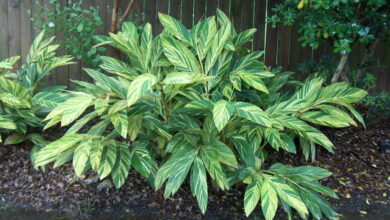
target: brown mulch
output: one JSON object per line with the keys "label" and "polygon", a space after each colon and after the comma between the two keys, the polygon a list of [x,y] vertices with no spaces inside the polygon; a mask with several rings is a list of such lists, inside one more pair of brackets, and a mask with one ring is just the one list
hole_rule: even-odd
{"label": "brown mulch", "polygon": [[[240,187],[224,192],[210,190],[208,211],[205,216],[202,216],[197,206],[196,200],[192,197],[187,183],[173,198],[164,200],[161,190],[157,191],[152,190],[142,176],[132,171],[123,187],[117,190],[113,187],[98,190],[99,181],[94,181],[92,172],[74,183],[68,183],[75,175],[70,165],[54,169],[48,166],[46,172],[34,170],[29,160],[30,143],[25,143],[18,146],[0,146],[8,149],[0,158],[0,210],[14,207],[38,210],[50,213],[67,213],[68,217],[61,216],[63,219],[86,216],[116,216],[115,218],[130,216],[134,219],[203,219],[244,219],[243,204],[243,191]],[[329,129],[323,130],[336,146],[336,154],[331,154],[319,148],[317,154],[315,162],[305,161],[300,154],[296,155],[281,153],[270,155],[272,161],[296,165],[310,164],[320,166],[332,171],[334,175],[323,181],[325,185],[335,190],[341,199],[331,201],[338,210],[362,214],[375,212],[384,213],[389,217],[390,175],[390,153],[378,152],[378,142],[385,139],[390,140],[390,119],[366,128]],[[51,131],[57,135],[62,131],[55,130]],[[48,219],[44,217],[36,219]],[[378,220],[382,218],[374,218]]]}

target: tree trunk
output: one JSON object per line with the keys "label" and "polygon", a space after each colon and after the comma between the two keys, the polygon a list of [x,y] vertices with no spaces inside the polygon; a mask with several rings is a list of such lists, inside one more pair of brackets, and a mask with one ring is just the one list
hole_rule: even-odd
{"label": "tree trunk", "polygon": [[112,14],[111,25],[110,32],[112,33],[116,33],[117,31],[117,26],[119,7],[120,0],[115,0],[113,1]]}
{"label": "tree trunk", "polygon": [[358,69],[356,77],[356,81],[362,80],[361,79],[363,75],[366,71],[369,66],[372,65],[372,58],[374,55],[377,45],[379,42],[379,38],[378,38],[373,42],[366,48],[366,52],[363,57],[359,66],[358,65]]}
{"label": "tree trunk", "polygon": [[[115,0],[113,1],[112,16],[110,32],[115,34],[116,33],[118,32],[121,26],[128,16],[135,2],[135,0],[130,0],[123,15],[119,18],[119,10],[120,0]],[[114,56],[119,59],[121,54],[120,55],[120,50],[116,48],[114,48],[113,53]]]}
{"label": "tree trunk", "polygon": [[331,83],[334,83],[338,81],[341,76],[342,76],[346,65],[349,57],[349,53],[345,53],[347,54],[343,54],[340,59],[339,63],[333,76],[331,80]]}

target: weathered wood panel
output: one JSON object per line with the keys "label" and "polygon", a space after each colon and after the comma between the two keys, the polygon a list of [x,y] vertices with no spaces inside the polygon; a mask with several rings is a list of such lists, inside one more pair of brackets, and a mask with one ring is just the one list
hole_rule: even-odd
{"label": "weathered wood panel", "polygon": [[8,48],[9,48],[8,35],[8,1],[4,0],[3,0],[1,1],[0,2],[0,60],[2,60],[8,57],[9,57]]}
{"label": "weathered wood panel", "polygon": [[20,21],[20,9],[21,1],[19,0],[9,0],[8,3],[8,46],[9,44],[8,50],[9,56],[16,56],[21,54],[21,42]]}
{"label": "weathered wood panel", "polygon": [[[152,23],[154,34],[158,34],[163,30],[158,18],[158,12],[169,14],[182,22],[189,28],[205,17],[215,15],[217,7],[225,12],[233,21],[238,32],[253,27],[257,29],[252,43],[247,46],[257,50],[265,50],[264,59],[268,65],[277,66],[283,66],[283,70],[296,70],[298,64],[305,60],[319,60],[322,54],[332,54],[331,45],[322,45],[314,51],[309,47],[302,48],[298,39],[298,34],[295,27],[280,27],[274,28],[266,22],[266,16],[272,15],[272,7],[282,0],[136,0],[135,4],[128,19],[138,24]],[[32,18],[34,14],[44,13],[42,9],[37,6],[35,2],[45,3],[47,8],[49,0],[0,0],[0,59],[15,55],[21,55],[24,60],[33,39],[41,30],[33,28]],[[390,91],[390,76],[389,72],[390,54],[390,45],[383,42],[378,47],[375,60],[376,66],[370,70],[378,79],[378,90],[385,90]],[[60,68],[46,81],[50,84],[69,85],[69,79],[90,80],[82,70],[82,68],[88,66],[82,61],[75,65]],[[104,24],[97,28],[97,34],[107,35],[110,31],[112,10],[112,0],[84,0],[83,7],[86,8],[92,6],[97,7]],[[356,54],[351,58],[355,64],[364,51],[360,49],[360,53]],[[121,14],[130,0],[121,0]],[[108,47],[105,53],[108,55],[112,54],[112,49]],[[61,41],[65,37],[61,32],[57,37]],[[68,0],[58,0],[63,4],[67,4]],[[298,78],[303,80],[304,76],[297,74]],[[61,49],[60,54],[65,53]]]}

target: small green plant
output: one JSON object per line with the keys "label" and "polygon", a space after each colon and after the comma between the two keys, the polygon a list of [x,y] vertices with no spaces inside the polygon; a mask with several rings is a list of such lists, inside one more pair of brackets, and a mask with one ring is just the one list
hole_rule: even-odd
{"label": "small green plant", "polygon": [[[244,199],[245,214],[249,216],[257,205],[261,206],[267,220],[273,219],[279,205],[291,216],[293,208],[304,220],[311,213],[314,218],[335,218],[337,214],[323,196],[337,197],[333,191],[322,185],[317,181],[332,174],[323,168],[311,166],[294,167],[277,163],[270,166],[266,165],[267,153],[271,151],[286,151],[294,154],[301,150],[307,159],[314,152],[316,144],[333,153],[334,146],[327,137],[312,125],[320,125],[332,127],[346,127],[357,124],[349,112],[363,124],[361,116],[353,109],[352,105],[367,94],[364,90],[349,87],[347,83],[337,83],[324,87],[322,78],[314,78],[298,85],[288,80],[292,73],[273,71],[258,60],[264,52],[241,49],[253,36],[256,30],[252,29],[237,33],[227,16],[218,9],[216,17],[210,17],[201,21],[191,29],[187,29],[179,21],[165,14],[158,14],[165,31],[158,36],[153,38],[150,24],[146,24],[140,34],[135,25],[128,22],[123,25],[121,31],[108,37],[100,37],[100,45],[110,45],[119,49],[129,57],[128,63],[109,57],[103,57],[100,68],[111,74],[107,74],[91,69],[84,69],[96,82],[92,83],[76,81],[81,87],[65,102],[57,106],[46,118],[46,128],[56,125],[71,126],[63,137],[49,144],[36,154],[34,166],[43,166],[54,161],[54,168],[72,160],[75,173],[80,176],[90,169],[95,170],[101,179],[111,176],[116,187],[122,187],[129,173],[129,169],[133,168],[148,179],[152,187],[159,189],[164,187],[164,194],[166,198],[176,193],[188,177],[192,195],[196,197],[202,214],[206,211],[208,202],[208,188],[215,186],[225,191],[238,182],[247,184]],[[283,88],[287,84],[296,85],[292,94]],[[295,145],[294,138],[300,142],[299,146]]]}
{"label": "small green plant", "polygon": [[365,54],[362,58],[358,68],[357,78],[360,80],[367,67],[371,64],[371,58],[380,39],[389,39],[390,30],[389,25],[390,6],[386,0],[288,0],[284,0],[272,10],[276,13],[266,19],[275,27],[279,22],[285,25],[297,25],[297,29],[300,34],[299,40],[302,42],[302,46],[309,46],[315,49],[321,44],[330,43],[333,47],[333,51],[341,55],[338,67],[333,75],[332,82],[336,82],[341,77],[345,77],[347,71],[345,68],[348,63],[348,58],[354,44],[360,43],[366,46]]}
{"label": "small green plant", "polygon": [[[26,140],[27,136],[28,126],[35,127],[39,127],[43,126],[42,119],[46,114],[54,108],[57,104],[66,100],[66,94],[60,93],[66,88],[59,86],[49,87],[42,89],[37,92],[39,86],[43,79],[51,73],[57,67],[71,64],[71,56],[56,56],[54,52],[58,49],[59,45],[52,45],[54,38],[44,39],[44,34],[43,32],[37,36],[30,50],[25,63],[19,68],[16,64],[20,57],[12,57],[0,62],[0,143],[2,140],[2,135],[12,133],[12,135],[5,139],[5,144],[16,144]],[[38,140],[35,135],[29,137],[35,140]]]}
{"label": "small green plant", "polygon": [[318,61],[312,59],[303,61],[303,62],[298,64],[297,67],[297,72],[304,75],[314,77],[321,77],[324,79],[325,83],[329,83],[337,67],[337,62],[334,56],[330,55],[322,55]]}
{"label": "small green plant", "polygon": [[45,31],[50,37],[60,33],[64,35],[63,40],[59,40],[58,42],[65,50],[67,54],[70,54],[80,60],[84,60],[86,63],[95,67],[100,63],[100,52],[104,51],[104,48],[94,48],[93,45],[97,42],[94,42],[94,37],[98,26],[103,24],[102,20],[96,8],[92,6],[89,8],[83,8],[82,6],[83,0],[72,1],[74,0],[68,0],[67,6],[62,6],[60,2],[56,0],[50,0],[49,3],[40,5],[39,1],[34,2],[36,3],[40,9],[40,13],[33,14],[33,23],[35,29]]}
{"label": "small green plant", "polygon": [[367,115],[369,119],[376,119],[374,120],[386,119],[390,118],[390,94],[384,91],[371,95],[367,96],[358,103],[364,106],[368,109]]}

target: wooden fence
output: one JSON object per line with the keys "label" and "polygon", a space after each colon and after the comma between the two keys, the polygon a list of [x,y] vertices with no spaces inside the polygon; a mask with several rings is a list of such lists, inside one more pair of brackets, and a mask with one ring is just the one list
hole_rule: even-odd
{"label": "wooden fence", "polygon": [[[153,24],[153,33],[158,34],[162,28],[157,16],[158,12],[166,13],[182,21],[186,27],[191,27],[194,23],[207,16],[214,15],[217,7],[222,10],[231,17],[237,30],[241,30],[254,27],[258,30],[251,45],[254,49],[266,51],[264,60],[268,65],[281,66],[286,70],[296,70],[297,64],[309,59],[318,60],[322,54],[331,53],[329,46],[323,45],[315,51],[308,47],[302,48],[297,40],[298,35],[294,28],[282,26],[273,29],[265,20],[266,16],[272,14],[272,9],[280,0],[137,0],[129,18],[129,19],[140,23],[147,22]],[[0,0],[0,60],[10,56],[21,55],[24,60],[32,40],[39,31],[33,29],[31,14],[39,13],[36,1],[49,7],[48,0]],[[81,60],[78,64],[60,68],[46,80],[50,85],[69,85],[69,79],[78,79],[89,80],[81,68],[85,66]],[[87,8],[91,6],[97,7],[104,23],[98,29],[98,34],[108,34],[110,27],[112,8],[112,0],[84,0],[83,7]],[[378,79],[378,89],[390,91],[390,80],[389,67],[385,66],[381,70],[377,68],[373,71]],[[390,46],[383,43],[377,50],[376,59],[381,65],[390,65]],[[357,63],[363,52],[363,48],[357,47],[362,53],[355,53],[351,58],[353,62]],[[129,0],[121,0],[122,10],[124,10]],[[68,0],[58,0],[63,5],[67,4]],[[62,35],[56,36],[61,39]]]}

